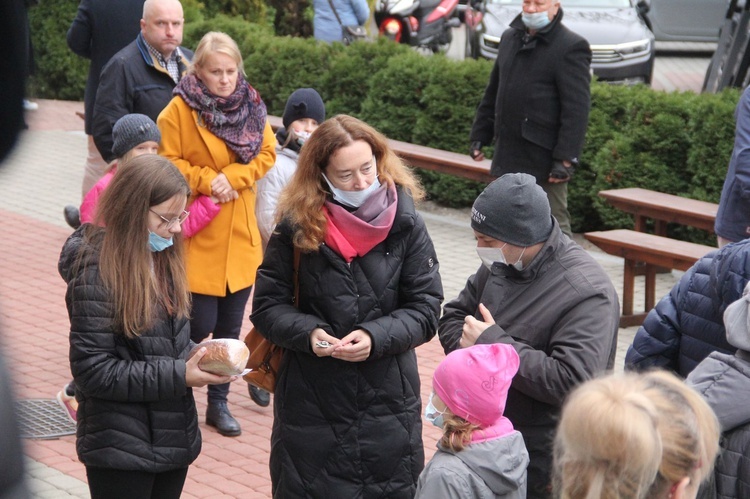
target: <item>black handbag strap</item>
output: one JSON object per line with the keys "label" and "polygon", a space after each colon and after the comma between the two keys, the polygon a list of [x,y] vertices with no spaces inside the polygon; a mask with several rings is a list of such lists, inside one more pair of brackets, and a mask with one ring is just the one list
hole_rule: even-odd
{"label": "black handbag strap", "polygon": [[299,277],[300,255],[300,249],[295,246],[294,249],[293,277],[294,281],[294,303],[297,308],[299,308]]}
{"label": "black handbag strap", "polygon": [[344,26],[340,18],[334,5],[332,0],[328,0],[329,5],[330,5],[335,16],[338,22],[343,29],[343,25]]}

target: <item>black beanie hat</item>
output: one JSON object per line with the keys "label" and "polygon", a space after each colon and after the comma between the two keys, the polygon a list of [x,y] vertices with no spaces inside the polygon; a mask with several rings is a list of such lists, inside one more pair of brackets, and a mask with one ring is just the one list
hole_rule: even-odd
{"label": "black beanie hat", "polygon": [[317,91],[311,88],[300,88],[292,93],[287,101],[283,115],[283,126],[288,129],[291,123],[299,119],[307,118],[311,118],[315,120],[320,124],[325,120],[325,106],[321,97]]}

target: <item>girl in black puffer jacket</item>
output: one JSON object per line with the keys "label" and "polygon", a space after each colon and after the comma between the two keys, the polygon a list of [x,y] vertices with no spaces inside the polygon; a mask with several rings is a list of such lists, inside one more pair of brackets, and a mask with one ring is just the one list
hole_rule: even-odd
{"label": "girl in black puffer jacket", "polygon": [[98,225],[84,224],[65,242],[59,262],[60,273],[68,284],[66,302],[70,320],[70,361],[78,398],[77,450],[79,458],[85,465],[92,498],[179,498],[189,466],[200,452],[201,440],[191,387],[228,382],[230,378],[202,372],[197,365],[205,350],[186,360],[191,347],[188,317],[190,303],[185,274],[179,227],[188,214],[184,210],[190,190],[182,175],[168,160],[154,155],[143,155],[124,164],[99,202]]}

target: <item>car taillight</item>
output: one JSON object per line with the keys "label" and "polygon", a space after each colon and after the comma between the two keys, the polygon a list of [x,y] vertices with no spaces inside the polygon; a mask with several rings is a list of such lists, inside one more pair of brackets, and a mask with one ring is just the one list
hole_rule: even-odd
{"label": "car taillight", "polygon": [[401,23],[396,19],[392,18],[388,18],[381,24],[380,33],[392,39],[399,43],[402,36],[402,28]]}

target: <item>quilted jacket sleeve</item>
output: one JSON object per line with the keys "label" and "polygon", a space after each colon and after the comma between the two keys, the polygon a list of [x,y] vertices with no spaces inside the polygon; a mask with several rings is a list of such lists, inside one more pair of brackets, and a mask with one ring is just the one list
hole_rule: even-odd
{"label": "quilted jacket sleeve", "polygon": [[[320,326],[330,331],[323,320],[313,315],[300,312],[293,302],[294,286],[293,274],[294,248],[292,241],[292,230],[287,222],[281,222],[270,240],[262,263],[258,270],[255,285],[251,320],[260,333],[270,341],[285,348],[312,354],[309,338],[313,329]],[[299,258],[304,259],[304,253]]]}
{"label": "quilted jacket sleeve", "polygon": [[625,370],[641,371],[658,367],[677,372],[679,368],[679,352],[682,333],[680,321],[680,303],[688,289],[695,273],[695,267],[689,270],[666,296],[659,301],[655,308],[650,311],[635,336],[632,344],[628,349],[625,360]]}

